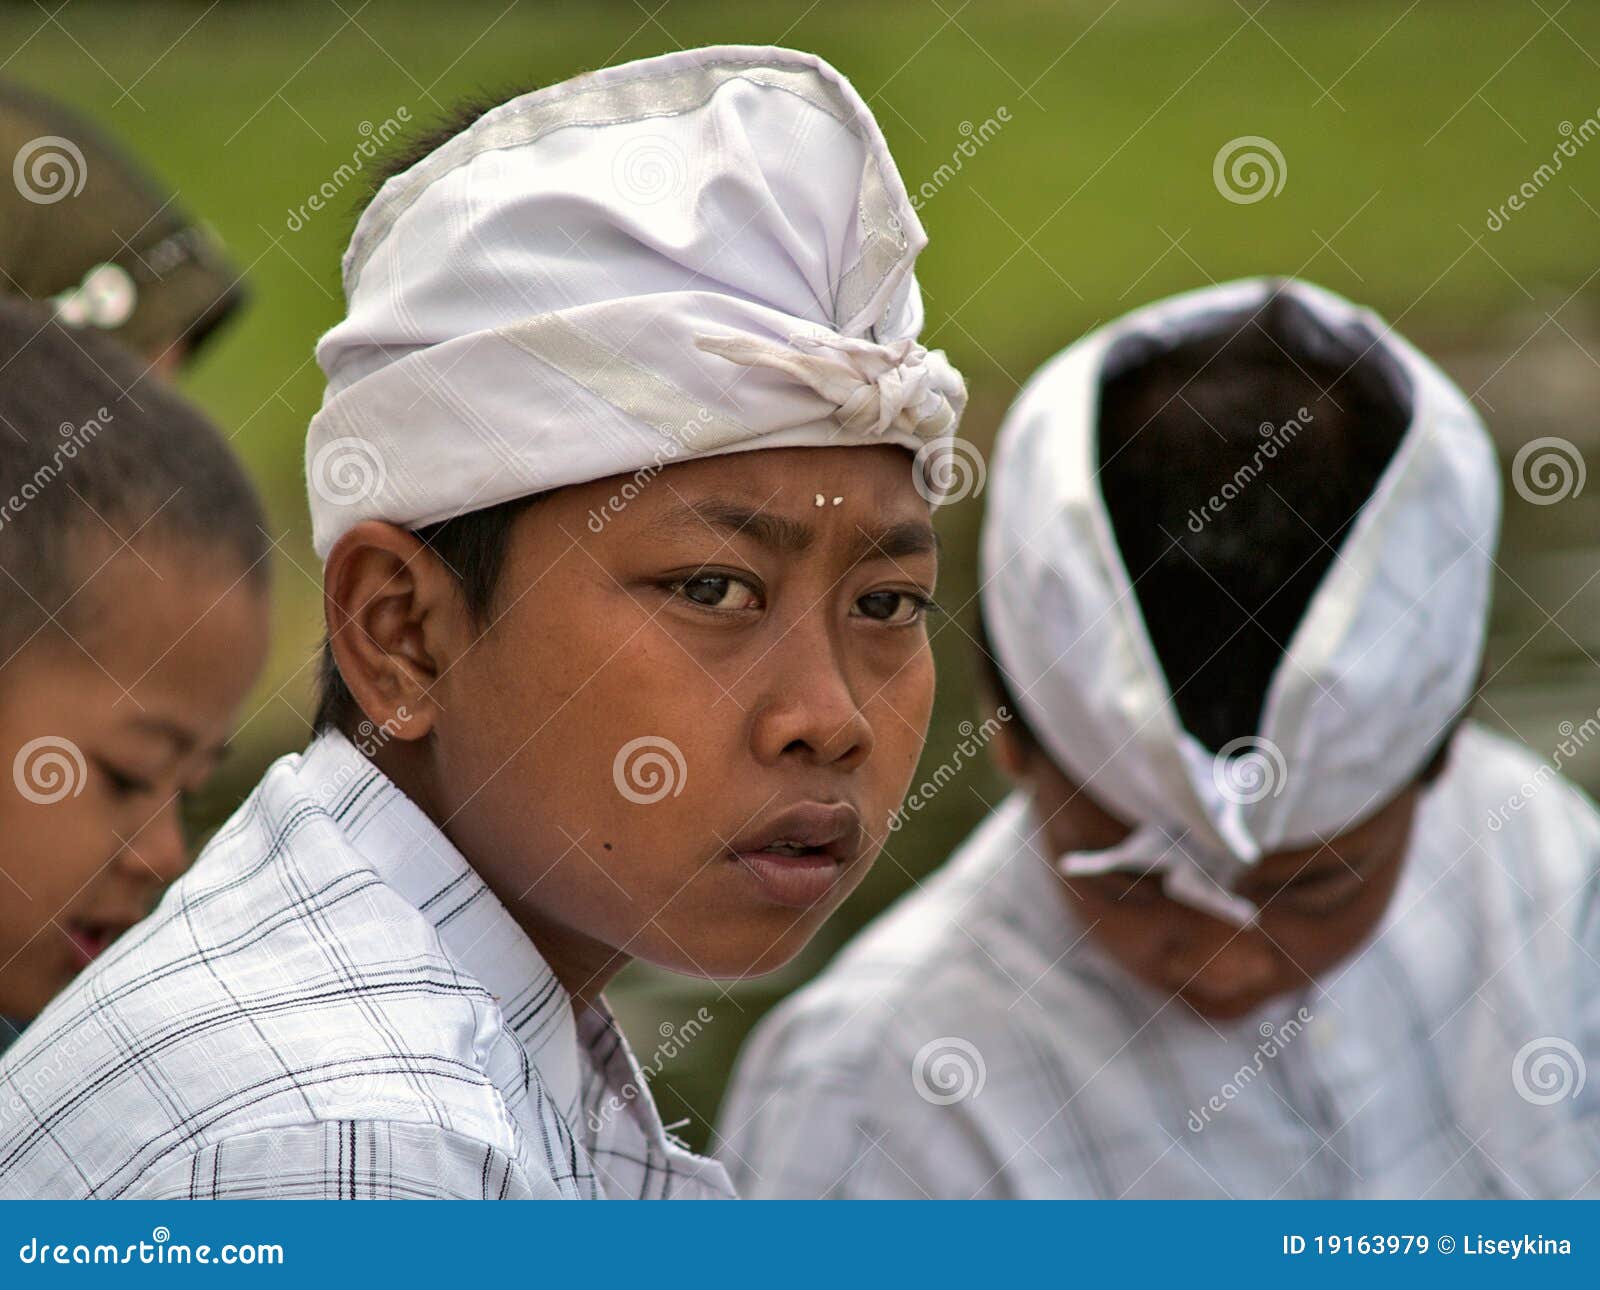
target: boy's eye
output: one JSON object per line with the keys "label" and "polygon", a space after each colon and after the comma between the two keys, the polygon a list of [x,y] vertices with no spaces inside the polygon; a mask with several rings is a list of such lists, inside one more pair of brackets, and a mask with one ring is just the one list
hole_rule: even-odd
{"label": "boy's eye", "polygon": [[1331,912],[1354,900],[1362,891],[1364,883],[1348,874],[1340,872],[1317,877],[1282,888],[1273,902],[1261,901],[1265,905],[1272,904],[1302,913],[1318,914]]}
{"label": "boy's eye", "polygon": [[935,605],[928,597],[900,590],[882,590],[868,593],[857,600],[856,605],[862,616],[892,625],[908,625],[920,621]]}
{"label": "boy's eye", "polygon": [[698,605],[719,610],[739,610],[759,607],[760,599],[754,588],[741,580],[728,575],[703,574],[673,584],[673,589],[680,595]]}
{"label": "boy's eye", "polygon": [[120,771],[108,763],[100,761],[98,765],[114,794],[120,797],[129,797],[155,792],[155,786],[149,782],[136,776]]}
{"label": "boy's eye", "polygon": [[1112,871],[1090,878],[1097,892],[1102,898],[1117,902],[1125,902],[1138,904],[1151,903],[1163,897],[1163,877],[1159,874],[1146,874],[1127,871]]}

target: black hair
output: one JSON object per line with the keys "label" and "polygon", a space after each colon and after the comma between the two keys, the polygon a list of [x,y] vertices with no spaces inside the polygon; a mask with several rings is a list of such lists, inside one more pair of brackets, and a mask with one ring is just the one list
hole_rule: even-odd
{"label": "black hair", "polygon": [[40,304],[0,298],[0,535],[0,658],[10,657],[43,627],[75,633],[103,608],[85,604],[77,594],[91,555],[126,540],[184,542],[209,559],[224,558],[264,591],[268,581],[270,543],[258,494],[218,430],[201,412],[158,377],[143,376],[136,356],[101,333],[66,329]]}
{"label": "black hair", "polygon": [[[489,622],[514,520],[537,496],[519,498],[416,529],[415,533],[457,578],[471,620],[480,627]],[[362,209],[374,199],[384,183],[412,168],[472,125],[490,110],[529,91],[525,86],[500,92],[483,92],[453,104],[439,119],[401,140],[377,161]],[[361,718],[360,708],[338,669],[329,640],[324,639],[319,662],[314,730],[352,730]]]}
{"label": "black hair", "polygon": [[[479,628],[489,623],[513,525],[518,516],[539,498],[537,494],[515,499],[415,529],[414,534],[449,568],[459,585],[470,620]],[[312,728],[318,731],[333,729],[350,732],[361,719],[360,708],[339,670],[329,640],[324,641],[319,666],[317,707]]]}
{"label": "black hair", "polygon": [[[1411,421],[1411,391],[1403,371],[1367,326],[1331,325],[1280,289],[1256,306],[1203,316],[1175,337],[1130,336],[1111,346],[1102,371],[1098,417],[1099,485],[1145,625],[1183,726],[1213,752],[1258,730],[1268,688],[1292,636],[1352,523],[1372,494]],[[980,625],[979,678],[992,699],[1008,704],[1018,736],[1038,747]]]}
{"label": "black hair", "polygon": [[1331,326],[1293,296],[1276,290],[1260,306],[1201,319],[1173,344],[1133,338],[1109,351],[1102,380],[1099,417],[1099,481],[1111,523],[1146,626],[1184,726],[1211,751],[1256,732],[1272,676],[1344,537],[1376,486],[1411,421],[1410,383],[1366,325]]}

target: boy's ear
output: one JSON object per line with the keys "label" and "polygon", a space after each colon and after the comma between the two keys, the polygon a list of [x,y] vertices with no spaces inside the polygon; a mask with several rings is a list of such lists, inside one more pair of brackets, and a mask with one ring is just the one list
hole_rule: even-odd
{"label": "boy's ear", "polygon": [[369,519],[356,525],[336,540],[324,567],[324,611],[333,655],[344,682],[368,719],[405,740],[420,740],[434,728],[440,709],[431,689],[455,656],[465,610],[454,576],[412,532],[388,523]]}
{"label": "boy's ear", "polygon": [[1008,779],[1019,785],[1025,781],[1028,771],[1028,751],[1023,737],[1019,735],[1010,721],[1006,719],[988,745],[992,759],[997,767]]}

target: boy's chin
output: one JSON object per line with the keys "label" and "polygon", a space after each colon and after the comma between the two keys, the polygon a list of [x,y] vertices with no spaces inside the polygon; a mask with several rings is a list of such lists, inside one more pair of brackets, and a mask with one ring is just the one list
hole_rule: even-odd
{"label": "boy's chin", "polygon": [[684,951],[668,943],[660,956],[650,955],[649,960],[654,966],[685,976],[707,980],[727,981],[751,979],[770,975],[792,962],[810,942],[816,930],[808,924],[804,927],[795,927],[777,940],[745,944],[723,944],[704,948],[704,953],[687,940],[682,942]]}

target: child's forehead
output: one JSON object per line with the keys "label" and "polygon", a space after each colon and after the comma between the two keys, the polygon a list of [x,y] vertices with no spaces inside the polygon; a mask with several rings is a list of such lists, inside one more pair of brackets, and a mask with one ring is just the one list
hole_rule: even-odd
{"label": "child's forehead", "polygon": [[889,559],[936,558],[940,547],[928,502],[918,490],[909,452],[888,446],[758,450],[679,463],[652,473],[638,472],[556,490],[529,508],[523,539],[530,550],[582,548],[594,556],[611,549],[630,553],[713,542],[720,547],[761,548],[778,557],[843,557],[852,562],[877,554]]}

